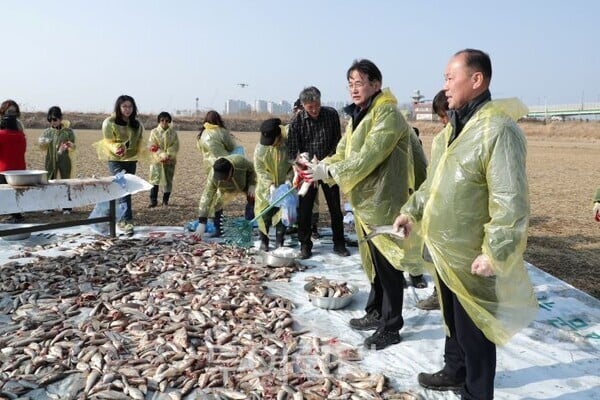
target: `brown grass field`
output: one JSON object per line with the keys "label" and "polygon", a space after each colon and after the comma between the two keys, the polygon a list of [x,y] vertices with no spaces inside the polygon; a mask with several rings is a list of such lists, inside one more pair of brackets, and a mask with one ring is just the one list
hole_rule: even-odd
{"label": "brown grass field", "polygon": [[[529,122],[520,124],[528,139],[528,170],[531,205],[531,215],[528,245],[525,256],[527,261],[595,297],[600,299],[600,225],[592,219],[592,196],[600,182],[597,176],[600,154],[600,122],[555,122],[547,124]],[[181,226],[196,217],[197,204],[206,178],[201,171],[201,157],[195,146],[196,132],[182,131],[179,135],[181,145],[170,207],[148,209],[148,192],[133,196],[134,223],[141,225],[168,225]],[[76,177],[103,176],[109,175],[106,164],[97,160],[91,146],[102,135],[96,130],[76,130],[77,144],[78,149],[75,155]],[[27,160],[29,169],[43,169],[43,155],[37,148],[37,140],[42,130],[30,128],[27,132],[28,145]],[[92,206],[76,210],[74,215],[30,213],[25,216],[29,222],[40,222],[65,218],[81,218],[91,211]],[[426,152],[429,155],[432,138],[440,126],[433,123],[417,122],[413,124],[420,129]],[[259,133],[235,132],[235,137],[246,147],[247,155],[251,158]],[[225,209],[227,215],[243,215],[243,203],[242,199]],[[148,178],[148,165],[139,162],[137,175]],[[147,126],[146,137],[153,126]]]}

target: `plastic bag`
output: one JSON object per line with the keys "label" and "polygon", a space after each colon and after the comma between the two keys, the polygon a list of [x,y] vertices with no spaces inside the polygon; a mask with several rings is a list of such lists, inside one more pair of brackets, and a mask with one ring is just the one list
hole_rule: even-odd
{"label": "plastic bag", "polygon": [[230,154],[236,154],[241,155],[245,157],[246,156],[245,152],[245,148],[243,146],[237,145]]}
{"label": "plastic bag", "polygon": [[[296,223],[297,218],[297,214],[298,200],[297,193],[294,191],[275,204],[281,211],[281,219],[283,224],[288,227]],[[279,186],[275,190],[271,195],[270,200],[270,204],[271,204],[282,196],[291,189],[290,185],[286,183]]]}
{"label": "plastic bag", "polygon": [[[87,219],[105,217],[109,216],[110,210],[110,205],[108,201],[104,201],[106,202],[97,203]],[[97,233],[103,235],[108,235],[110,232],[109,225],[108,221],[104,223],[96,223],[90,225],[91,229]],[[117,203],[116,210],[115,209],[116,214],[115,219],[117,221],[121,220],[125,213],[127,209],[127,204],[123,202],[124,203]]]}

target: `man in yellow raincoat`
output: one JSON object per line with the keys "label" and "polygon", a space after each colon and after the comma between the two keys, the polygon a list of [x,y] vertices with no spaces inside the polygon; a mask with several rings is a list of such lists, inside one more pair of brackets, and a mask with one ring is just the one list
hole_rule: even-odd
{"label": "man in yellow raincoat", "polygon": [[514,120],[528,112],[519,102],[511,109],[511,101],[491,101],[489,86],[492,73],[490,57],[480,50],[466,49],[455,54],[446,66],[444,88],[448,99],[450,123],[434,139],[428,178],[419,190],[411,197],[394,223],[394,228],[408,235],[414,222],[419,220],[426,247],[434,262],[438,288],[447,333],[444,353],[445,367],[434,374],[421,373],[418,378],[420,385],[435,390],[461,390],[462,399],[492,399],[496,365],[496,345],[503,344],[515,333],[533,320],[537,311],[537,301],[523,261],[523,254],[526,244],[529,213],[528,185],[526,174],[526,139]]}
{"label": "man in yellow raincoat", "polygon": [[[269,206],[271,196],[279,186],[293,179],[292,166],[288,159],[287,151],[286,128],[281,125],[282,121],[277,117],[263,121],[260,128],[261,133],[260,142],[255,148],[254,157],[254,165],[257,176],[257,181],[255,199],[255,216]],[[270,227],[274,224],[276,232],[276,247],[283,247],[286,228],[281,219],[281,211],[277,208],[273,208],[258,221],[261,243],[260,250],[268,251],[269,243],[268,235]]]}
{"label": "man in yellow raincoat", "polygon": [[199,223],[194,235],[196,237],[202,237],[206,231],[206,225],[210,209],[216,210],[214,220],[216,236],[220,236],[221,230],[221,225],[224,205],[230,202],[236,194],[243,193],[247,195],[247,207],[254,207],[254,202],[256,182],[256,175],[253,164],[242,155],[234,154],[217,158],[207,179],[206,186],[199,202]]}
{"label": "man in yellow raincoat", "polygon": [[366,316],[350,320],[350,327],[360,330],[376,330],[374,334],[365,340],[365,346],[379,350],[401,341],[399,332],[404,323],[402,315],[404,279],[402,263],[404,255],[403,245],[387,235],[379,235],[366,242],[360,240],[376,226],[391,225],[409,195],[409,178],[413,168],[409,156],[409,136],[412,129],[407,123],[397,107],[397,101],[389,89],[382,89],[382,75],[377,66],[369,60],[356,60],[347,71],[348,86],[353,103],[344,110],[353,118],[348,123],[345,134],[338,144],[335,154],[310,167],[309,172],[314,180],[335,180],[352,206],[359,243],[359,250],[363,267],[371,284],[371,290],[365,309]]}

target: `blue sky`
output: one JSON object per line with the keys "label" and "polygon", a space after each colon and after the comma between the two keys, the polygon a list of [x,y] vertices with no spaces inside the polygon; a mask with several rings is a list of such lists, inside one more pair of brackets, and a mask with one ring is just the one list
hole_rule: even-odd
{"label": "blue sky", "polygon": [[[600,2],[591,0],[542,0],[489,2],[420,0],[416,1],[363,1],[349,0],[261,1],[240,0],[204,1],[79,1],[56,1],[13,1],[3,6],[1,28],[4,60],[0,65],[0,97],[16,99],[26,111],[44,110],[58,104],[68,111],[110,111],[119,94],[133,95],[141,113],[195,108],[196,96],[201,108],[223,109],[223,102],[230,97],[250,102],[256,99],[294,101],[302,87],[314,85],[321,89],[324,101],[348,101],[345,73],[355,58],[369,58],[381,68],[385,87],[390,87],[401,103],[408,102],[414,90],[418,89],[429,99],[442,87],[444,66],[453,53],[465,47],[479,48],[491,54],[494,73],[491,89],[493,97],[519,97],[527,105],[600,102],[600,56],[598,50],[600,34]],[[247,88],[236,86],[238,82],[249,83]]]}

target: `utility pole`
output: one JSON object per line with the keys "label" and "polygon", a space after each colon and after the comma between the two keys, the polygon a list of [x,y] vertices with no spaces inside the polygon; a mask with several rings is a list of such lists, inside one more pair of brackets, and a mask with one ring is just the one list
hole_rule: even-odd
{"label": "utility pole", "polygon": [[197,96],[195,99],[195,116],[197,117],[199,114],[199,99]]}

